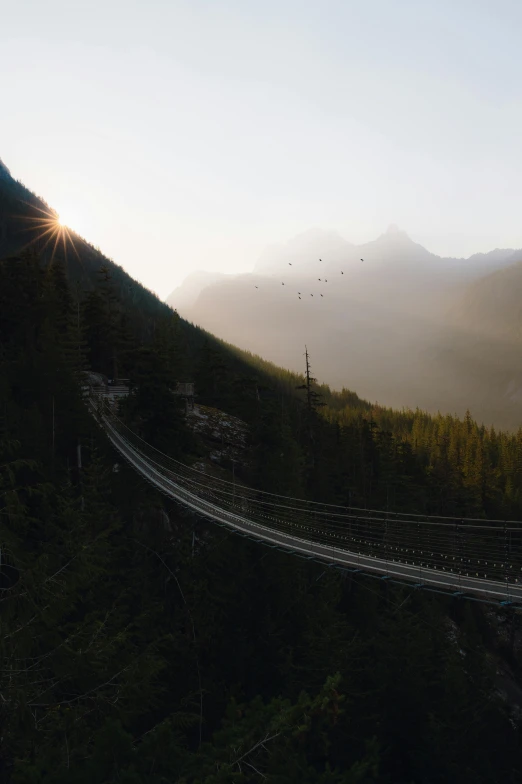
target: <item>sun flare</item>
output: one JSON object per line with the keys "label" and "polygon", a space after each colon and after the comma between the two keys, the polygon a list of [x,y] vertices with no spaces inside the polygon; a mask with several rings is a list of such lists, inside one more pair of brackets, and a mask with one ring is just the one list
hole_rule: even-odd
{"label": "sun flare", "polygon": [[69,210],[65,209],[66,210],[59,209],[57,212],[57,222],[59,226],[64,228],[66,227],[70,230],[75,230],[77,223],[76,217]]}
{"label": "sun flare", "polygon": [[49,210],[45,210],[25,202],[25,204],[35,211],[32,217],[21,217],[25,224],[26,231],[34,232],[33,237],[24,247],[29,247],[35,245],[42,253],[49,245],[52,249],[51,263],[58,249],[62,249],[66,259],[69,248],[80,260],[73,238],[70,233],[71,227],[74,223],[73,216],[66,213]]}

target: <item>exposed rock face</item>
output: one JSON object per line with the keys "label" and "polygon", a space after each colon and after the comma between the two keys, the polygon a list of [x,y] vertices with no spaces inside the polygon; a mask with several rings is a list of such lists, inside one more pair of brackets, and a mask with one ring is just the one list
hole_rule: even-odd
{"label": "exposed rock face", "polygon": [[199,405],[195,405],[193,409],[187,412],[188,425],[198,434],[208,449],[209,455],[205,468],[201,465],[199,468],[206,471],[209,465],[220,466],[229,470],[233,464],[244,466],[248,463],[247,447],[248,427],[242,420],[211,407]]}

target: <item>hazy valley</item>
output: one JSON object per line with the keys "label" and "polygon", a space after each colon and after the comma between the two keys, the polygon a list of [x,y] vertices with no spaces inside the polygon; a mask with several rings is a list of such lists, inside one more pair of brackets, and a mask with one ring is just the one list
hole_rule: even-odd
{"label": "hazy valley", "polygon": [[184,317],[223,339],[295,371],[301,371],[305,342],[313,356],[316,376],[336,389],[351,388],[364,398],[390,406],[464,414],[468,407],[479,420],[502,427],[516,428],[520,425],[519,397],[522,393],[522,377],[517,360],[518,302],[522,293],[522,251],[499,249],[462,260],[435,256],[393,226],[375,241],[354,247],[335,233],[312,230],[281,246],[269,247],[255,265],[252,274],[236,275],[193,273],[166,300]]}

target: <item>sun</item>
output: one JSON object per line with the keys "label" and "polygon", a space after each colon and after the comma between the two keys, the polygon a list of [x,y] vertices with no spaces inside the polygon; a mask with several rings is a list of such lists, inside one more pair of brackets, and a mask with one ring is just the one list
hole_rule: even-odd
{"label": "sun", "polygon": [[76,218],[70,210],[66,209],[58,209],[57,212],[57,223],[60,227],[65,228],[67,227],[70,230],[74,230],[74,228],[77,224]]}
{"label": "sun", "polygon": [[71,224],[74,225],[74,217],[66,212],[40,208],[27,202],[23,202],[33,210],[33,216],[20,216],[25,223],[25,229],[34,233],[33,237],[23,248],[37,244],[38,249],[42,252],[49,246],[52,248],[51,263],[54,258],[56,252],[60,247],[67,258],[67,250],[71,248],[79,260],[80,258],[71,233]]}

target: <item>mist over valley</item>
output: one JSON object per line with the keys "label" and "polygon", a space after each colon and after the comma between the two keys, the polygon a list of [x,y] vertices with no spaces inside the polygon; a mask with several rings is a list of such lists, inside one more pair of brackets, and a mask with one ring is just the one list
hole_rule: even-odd
{"label": "mist over valley", "polygon": [[477,419],[506,429],[519,427],[519,399],[522,395],[522,372],[518,371],[516,333],[520,319],[517,307],[522,291],[522,250],[497,249],[462,259],[435,256],[394,225],[374,241],[355,246],[334,232],[312,229],[282,245],[268,247],[248,274],[228,275],[199,271],[190,275],[166,300],[182,316],[223,339],[299,373],[305,344],[309,347],[318,379],[336,389],[349,388],[368,400],[398,408],[420,408],[432,412],[464,414],[468,408]]}

